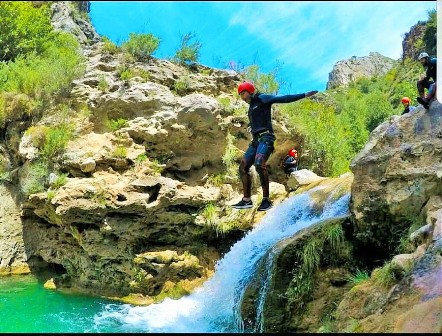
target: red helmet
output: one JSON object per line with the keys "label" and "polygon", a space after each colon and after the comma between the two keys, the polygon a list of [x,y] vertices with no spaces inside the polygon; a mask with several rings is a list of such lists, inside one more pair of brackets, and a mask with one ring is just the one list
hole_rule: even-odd
{"label": "red helmet", "polygon": [[298,153],[297,150],[294,149],[290,149],[288,153],[289,156],[297,158],[298,157]]}
{"label": "red helmet", "polygon": [[242,82],[238,87],[238,94],[239,94],[244,91],[246,91],[252,94],[255,92],[255,88],[253,84],[249,82]]}
{"label": "red helmet", "polygon": [[406,97],[403,97],[401,100],[402,103],[408,103],[409,105],[410,101],[410,98]]}

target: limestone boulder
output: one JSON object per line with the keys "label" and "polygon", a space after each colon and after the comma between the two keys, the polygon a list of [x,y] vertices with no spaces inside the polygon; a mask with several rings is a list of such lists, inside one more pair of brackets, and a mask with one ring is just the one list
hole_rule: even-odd
{"label": "limestone boulder", "polygon": [[367,144],[351,163],[351,169],[354,174],[354,182],[352,186],[352,195],[351,210],[356,220],[356,234],[363,242],[371,242],[378,246],[388,246],[388,232],[399,232],[410,226],[419,216],[425,222],[426,214],[424,208],[432,197],[441,196],[442,170],[442,105],[436,101],[431,104],[429,111],[419,107],[416,113],[399,116],[391,121],[386,121],[378,126],[372,133]]}

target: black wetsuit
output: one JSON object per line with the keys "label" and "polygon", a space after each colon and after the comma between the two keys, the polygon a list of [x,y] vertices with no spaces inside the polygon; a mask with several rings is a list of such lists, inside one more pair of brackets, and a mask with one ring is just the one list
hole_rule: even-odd
{"label": "black wetsuit", "polygon": [[306,97],[305,93],[279,96],[267,94],[256,93],[251,96],[251,100],[248,112],[249,124],[253,138],[243,158],[239,167],[239,171],[243,187],[244,197],[251,197],[251,178],[249,169],[254,165],[259,176],[263,192],[263,197],[269,197],[269,181],[266,163],[270,155],[274,149],[274,142],[276,138],[273,130],[271,116],[271,105],[275,103],[288,103],[296,101]]}

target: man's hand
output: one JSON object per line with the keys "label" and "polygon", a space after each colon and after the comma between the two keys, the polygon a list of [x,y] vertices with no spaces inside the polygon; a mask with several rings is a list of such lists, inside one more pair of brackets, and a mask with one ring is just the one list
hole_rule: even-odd
{"label": "man's hand", "polygon": [[314,95],[319,92],[316,90],[312,90],[314,91],[310,91],[305,93],[305,97],[309,97]]}

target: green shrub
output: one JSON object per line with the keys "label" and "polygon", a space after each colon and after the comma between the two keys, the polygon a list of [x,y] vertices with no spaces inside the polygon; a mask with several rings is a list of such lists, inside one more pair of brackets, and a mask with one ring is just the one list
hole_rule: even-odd
{"label": "green shrub", "polygon": [[140,154],[135,158],[135,164],[138,165],[142,165],[147,159],[147,155],[144,153]]}
{"label": "green shrub", "polygon": [[55,197],[56,193],[54,190],[48,190],[46,193],[46,194],[48,201],[50,201]]}
{"label": "green shrub", "polygon": [[112,132],[116,131],[122,128],[127,126],[128,121],[126,119],[122,118],[117,118],[119,119],[111,119],[107,121],[107,125]]}
{"label": "green shrub", "polygon": [[208,203],[202,210],[201,212],[201,216],[205,219],[207,225],[212,226],[216,226],[217,216],[217,210],[216,206],[212,203]]}
{"label": "green shrub", "polygon": [[113,156],[117,158],[126,158],[127,156],[127,148],[123,146],[119,146],[116,148],[115,149],[113,153]]}
{"label": "green shrub", "polygon": [[394,268],[393,264],[391,262],[387,262],[383,265],[384,266],[373,271],[372,276],[373,279],[375,283],[383,288],[387,289],[389,288],[396,283],[398,279],[397,279]]}
{"label": "green shrub", "polygon": [[190,79],[188,75],[184,75],[180,77],[179,77],[177,81],[174,84],[174,89],[178,95],[185,95],[188,91],[190,87]]}
{"label": "green shrub", "polygon": [[240,156],[242,152],[239,148],[234,145],[234,136],[229,133],[231,132],[228,132],[226,137],[227,141],[227,142],[224,154],[222,158],[223,164],[225,165],[226,169],[226,175],[230,175],[228,176],[239,179],[238,170],[237,160]]}
{"label": "green shrub", "polygon": [[279,85],[276,79],[276,70],[273,71],[266,74],[261,72],[258,65],[250,65],[243,70],[241,74],[248,81],[252,82],[256,86],[257,90],[264,93],[275,94],[279,91]]}
{"label": "green shrub", "polygon": [[50,34],[52,30],[50,9],[48,4],[38,7],[34,7],[32,3],[27,1],[2,1],[0,4],[0,16],[1,20],[0,31],[0,61],[5,61],[14,60],[19,55],[23,56],[31,52],[40,53],[45,49],[44,44],[51,38]]}
{"label": "green shrub", "polygon": [[139,61],[143,61],[148,60],[151,56],[157,49],[159,47],[160,39],[156,37],[152,34],[147,34],[129,33],[129,39],[121,45],[122,50],[128,53],[132,56]]}
{"label": "green shrub", "polygon": [[153,159],[151,163],[150,168],[151,168],[154,175],[160,175],[164,169],[165,168],[165,164],[161,164],[158,160],[159,159]]}
{"label": "green shrub", "polygon": [[57,174],[57,176],[53,182],[52,181],[51,188],[56,189],[57,189],[66,184],[67,182],[67,178],[68,174],[63,173],[61,174]]}
{"label": "green shrub", "polygon": [[72,85],[72,81],[84,72],[84,65],[79,65],[83,59],[79,51],[79,42],[70,34],[57,32],[51,35],[51,40],[44,44],[44,49],[41,53],[31,52],[25,55],[21,54],[16,57],[14,62],[0,63],[0,91],[24,93],[35,100],[49,101],[51,97],[68,93]]}
{"label": "green shrub", "polygon": [[198,40],[192,43],[191,42],[192,39],[196,38],[196,35],[193,33],[187,33],[182,36],[180,46],[174,55],[173,60],[178,63],[183,65],[187,65],[198,62],[200,50],[202,45]]}
{"label": "green shrub", "polygon": [[370,277],[367,271],[362,271],[357,268],[355,273],[348,277],[348,280],[351,284],[356,285],[357,285],[369,279]]}
{"label": "green shrub", "polygon": [[55,127],[51,127],[47,129],[45,140],[41,150],[41,153],[44,158],[51,160],[57,156],[63,153],[69,140],[71,140],[73,136],[73,131],[71,126],[66,124],[62,124]]}
{"label": "green shrub", "polygon": [[224,174],[215,174],[217,175],[212,175],[208,177],[207,182],[212,185],[216,187],[220,187],[224,184],[224,180],[225,178]]}
{"label": "green shrub", "polygon": [[21,179],[21,187],[22,191],[25,195],[29,195],[41,192],[45,190],[44,186],[48,175],[49,174],[48,163],[47,161],[37,161],[39,162],[34,162],[24,169],[23,175]]}
{"label": "green shrub", "polygon": [[312,170],[319,172],[322,176],[337,176],[348,171],[350,162],[355,154],[350,146],[348,133],[352,131],[343,124],[339,122],[338,117],[332,107],[309,100],[303,100],[293,104],[289,104],[282,106],[281,110],[287,116],[289,125],[305,138],[305,147],[309,149],[310,153],[310,157],[303,160],[310,165]]}
{"label": "green shrub", "polygon": [[102,92],[107,92],[109,85],[106,79],[105,75],[101,74],[99,78],[98,89]]}
{"label": "green shrub", "polygon": [[103,45],[103,50],[104,52],[112,55],[118,53],[120,49],[116,44],[111,41],[108,37],[104,36],[102,37]]}
{"label": "green shrub", "polygon": [[425,45],[425,49],[427,53],[431,56],[432,56],[436,57],[437,53],[437,13],[435,9],[428,11],[428,18],[423,38]]}

